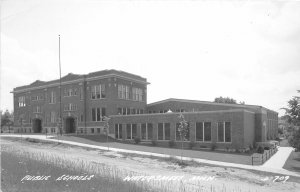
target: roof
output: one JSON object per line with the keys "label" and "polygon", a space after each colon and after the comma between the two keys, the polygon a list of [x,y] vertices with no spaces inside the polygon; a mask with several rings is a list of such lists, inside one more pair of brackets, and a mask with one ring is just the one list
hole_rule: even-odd
{"label": "roof", "polygon": [[[86,78],[88,80],[96,79],[98,78],[115,77],[129,80],[134,81],[141,83],[148,84],[147,79],[137,75],[132,74],[127,72],[112,69],[110,70],[105,70],[94,72],[89,73],[85,75],[76,74],[70,73],[66,75],[61,78],[61,82],[64,83],[76,81],[82,81]],[[60,79],[54,79],[56,80],[47,81],[43,81],[37,80],[34,82],[28,85],[21,86],[14,88],[15,89],[11,92],[18,92],[37,89],[41,88],[45,88],[51,86],[56,86],[60,81]]]}
{"label": "roof", "polygon": [[[167,99],[155,102],[148,104],[147,103],[147,108],[148,107],[152,106],[169,102],[173,102],[190,103],[200,104],[217,105],[222,106],[239,107],[244,107],[254,109],[258,109],[262,108],[268,110],[270,109],[265,108],[261,106],[255,105],[237,104],[223,103],[219,103],[207,101],[192,100],[182,99],[170,98],[168,99]],[[277,113],[278,112],[274,111],[273,112]],[[271,111],[273,110],[270,110]]]}

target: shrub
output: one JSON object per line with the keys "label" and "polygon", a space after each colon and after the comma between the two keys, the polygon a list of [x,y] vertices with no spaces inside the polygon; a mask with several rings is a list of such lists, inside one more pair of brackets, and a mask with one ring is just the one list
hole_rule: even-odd
{"label": "shrub", "polygon": [[235,151],[236,153],[240,153],[241,152],[239,148],[236,148]]}
{"label": "shrub", "polygon": [[170,140],[168,144],[170,145],[168,146],[172,148],[175,147],[175,142],[172,140]]}
{"label": "shrub", "polygon": [[195,147],[195,143],[196,142],[192,141],[190,142],[189,143],[189,148],[192,149],[193,149],[194,145]]}
{"label": "shrub", "polygon": [[261,146],[260,145],[257,149],[257,153],[263,154],[264,152],[264,148]]}
{"label": "shrub", "polygon": [[152,139],[151,143],[153,146],[157,146],[157,141],[153,140]]}
{"label": "shrub", "polygon": [[139,144],[141,141],[141,139],[137,137],[135,138],[134,139],[135,144]]}

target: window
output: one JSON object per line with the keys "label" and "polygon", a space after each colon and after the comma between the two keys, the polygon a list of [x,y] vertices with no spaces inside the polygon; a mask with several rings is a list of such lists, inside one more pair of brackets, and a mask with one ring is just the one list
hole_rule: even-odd
{"label": "window", "polygon": [[76,104],[68,103],[70,104],[65,104],[64,107],[64,111],[76,111],[77,109],[77,105]]}
{"label": "window", "polygon": [[91,99],[102,99],[106,97],[105,90],[105,84],[99,84],[101,85],[97,85],[91,86]]}
{"label": "window", "polygon": [[102,121],[104,120],[105,112],[105,108],[92,108],[92,121]]}
{"label": "window", "polygon": [[33,112],[36,113],[41,113],[41,107],[40,106],[36,106],[36,108],[35,106]]}
{"label": "window", "polygon": [[97,133],[100,133],[100,128],[97,128]]}
{"label": "window", "polygon": [[121,84],[119,84],[118,87],[118,98],[121,99],[127,99],[128,101],[129,97],[129,87]]}
{"label": "window", "polygon": [[91,128],[91,133],[94,133],[94,128]]}
{"label": "window", "polygon": [[196,125],[196,141],[203,141],[204,130],[203,127],[203,122],[197,122]]}
{"label": "window", "polygon": [[126,127],[127,139],[132,139],[132,133],[131,124],[127,124]]}
{"label": "window", "polygon": [[148,124],[144,123],[142,124],[141,125],[141,139],[143,140],[147,140],[147,125]]}
{"label": "window", "polygon": [[170,140],[170,123],[158,123],[158,140]]}
{"label": "window", "polygon": [[56,113],[52,111],[50,114],[50,121],[51,123],[55,123],[56,121]]}
{"label": "window", "polygon": [[83,100],[83,88],[81,86],[79,89],[79,94],[80,100]]}
{"label": "window", "polygon": [[117,110],[117,114],[120,115],[122,114],[122,108],[118,108]]}
{"label": "window", "polygon": [[122,124],[115,124],[115,138],[118,139],[122,139]]}
{"label": "window", "polygon": [[19,107],[25,107],[26,105],[25,100],[25,96],[22,96],[18,98],[18,103]]}
{"label": "window", "polygon": [[139,88],[132,88],[132,99],[135,101],[143,101],[143,90]]}
{"label": "window", "polygon": [[163,127],[163,123],[158,123],[158,140],[163,140],[164,136],[163,137],[164,132]]}
{"label": "window", "polygon": [[218,122],[218,130],[217,128],[218,136],[218,142],[224,142],[224,132],[225,134],[224,129],[224,123],[222,122]]}
{"label": "window", "polygon": [[50,103],[52,104],[56,103],[56,94],[53,90],[50,94]]}
{"label": "window", "polygon": [[218,122],[218,142],[231,142],[231,123],[229,122]]}
{"label": "window", "polygon": [[204,122],[204,141],[211,141],[211,122]]}
{"label": "window", "polygon": [[164,126],[164,140],[170,140],[170,123],[165,123]]}
{"label": "window", "polygon": [[132,124],[132,139],[133,139],[137,137],[137,124]]}
{"label": "window", "polygon": [[64,97],[77,96],[77,88],[72,89],[74,88],[65,88],[63,92]]}
{"label": "window", "polygon": [[148,140],[154,139],[153,138],[153,124],[151,123],[147,123],[147,132]]}
{"label": "window", "polygon": [[32,101],[37,101],[38,100],[38,96],[32,96],[31,99],[32,97]]}

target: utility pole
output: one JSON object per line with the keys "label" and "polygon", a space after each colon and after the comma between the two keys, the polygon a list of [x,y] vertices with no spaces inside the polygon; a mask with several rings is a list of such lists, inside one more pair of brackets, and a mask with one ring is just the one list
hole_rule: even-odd
{"label": "utility pole", "polygon": [[60,110],[59,108],[60,112],[59,127],[60,134],[62,137],[62,103],[61,88],[61,65],[60,50],[60,34],[59,37],[59,78],[60,76],[59,83],[59,90],[60,106]]}

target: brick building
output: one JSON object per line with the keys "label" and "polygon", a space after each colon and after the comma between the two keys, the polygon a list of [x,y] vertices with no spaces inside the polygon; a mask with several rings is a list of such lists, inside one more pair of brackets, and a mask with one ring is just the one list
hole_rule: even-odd
{"label": "brick building", "polygon": [[[218,148],[247,148],[255,142],[264,142],[273,139],[277,136],[278,122],[278,113],[260,106],[236,104],[225,104],[203,101],[169,99],[152,103],[147,105],[147,85],[149,84],[145,78],[121,71],[113,70],[105,70],[83,75],[69,74],[61,79],[61,90],[60,88],[60,79],[46,82],[37,81],[29,85],[15,88],[12,92],[14,96],[15,126],[15,132],[49,132],[55,133],[59,132],[58,125],[61,110],[62,133],[91,134],[102,134],[104,125],[103,117],[107,115],[111,118],[109,122],[109,135],[120,140],[132,140],[137,137],[144,141],[155,141],[161,145],[167,145],[169,141],[179,141],[179,135],[177,129],[179,121],[178,117],[181,112],[188,122],[189,130],[185,147],[192,141],[196,147],[208,147],[215,144]],[[61,106],[60,103],[60,91],[61,93]]]}
{"label": "brick building", "polygon": [[[15,126],[15,132],[46,132],[51,133],[58,132],[59,122],[62,122],[62,133],[72,133],[95,134],[103,132],[103,117],[120,114],[137,114],[144,113],[146,107],[147,95],[147,80],[139,76],[121,71],[113,70],[103,70],[85,75],[69,74],[61,78],[61,90],[59,79],[51,81],[36,81],[32,84],[15,88],[12,92],[14,96]],[[60,110],[61,112],[62,121],[60,121]],[[60,94],[61,96],[61,106],[60,103]]]}

